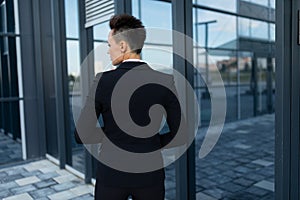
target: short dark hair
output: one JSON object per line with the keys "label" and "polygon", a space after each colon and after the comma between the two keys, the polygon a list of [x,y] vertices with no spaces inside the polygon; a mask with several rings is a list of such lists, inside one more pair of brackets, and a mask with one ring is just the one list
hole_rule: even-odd
{"label": "short dark hair", "polygon": [[[126,14],[119,14],[121,15],[116,15],[112,16],[109,22],[110,29],[114,30],[113,31],[112,35],[116,35],[115,38],[116,41],[125,40],[128,44],[132,50],[138,54],[140,54],[144,44],[144,42],[146,38],[146,31],[141,21],[133,16]],[[123,34],[118,34],[121,33]]]}

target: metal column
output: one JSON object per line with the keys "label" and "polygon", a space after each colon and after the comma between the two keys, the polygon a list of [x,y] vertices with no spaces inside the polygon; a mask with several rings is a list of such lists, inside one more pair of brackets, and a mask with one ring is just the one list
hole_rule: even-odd
{"label": "metal column", "polygon": [[[84,66],[88,68],[80,68],[81,84],[81,88],[82,94],[81,92],[83,103],[85,99],[85,98],[88,94],[87,93],[88,89],[92,82],[94,78],[94,58],[93,54],[89,55],[93,49],[94,48],[93,33],[93,27],[91,27],[85,28],[86,17],[85,12],[85,1],[79,0],[78,0],[79,18],[79,32],[80,54],[80,63],[82,63],[87,57],[89,54],[88,60],[89,64]],[[86,183],[90,183],[93,176],[93,163],[94,163],[92,155],[85,149],[85,181]]]}
{"label": "metal column", "polygon": [[51,0],[52,20],[53,47],[54,70],[55,80],[56,111],[57,132],[58,136],[58,147],[60,164],[60,168],[65,168],[65,164],[70,162],[71,157],[70,148],[70,144],[67,143],[66,137],[68,137],[70,132],[70,119],[69,102],[68,79],[67,69],[66,52],[66,43],[65,20],[65,16],[64,1],[58,0]]}
{"label": "metal column", "polygon": [[118,14],[124,14],[122,13],[132,14],[132,0],[115,0],[115,13]]}
{"label": "metal column", "polygon": [[[176,199],[180,200],[183,199],[188,200],[192,200],[196,199],[195,194],[195,146],[194,141],[185,154],[183,154],[179,160],[175,162],[176,168]],[[174,68],[186,77],[189,82],[191,86],[194,86],[194,69],[191,63],[188,62],[188,60],[193,61],[193,44],[184,37],[178,36],[177,34],[173,34],[173,51],[177,52],[185,57],[183,58],[176,54],[173,54],[173,58]],[[193,33],[192,0],[188,0],[184,1],[180,0],[173,0],[172,3],[172,12],[173,30],[177,31],[191,38]],[[187,106],[188,116],[193,116],[194,110],[190,111],[189,105]],[[188,98],[186,102],[191,102]],[[192,123],[194,123],[188,119],[186,120]]]}
{"label": "metal column", "polygon": [[40,29],[37,16],[39,16],[38,3],[37,1],[29,0],[19,0],[18,2],[19,12],[21,52],[22,72],[24,102],[25,133],[26,135],[25,141],[26,151],[26,158],[34,158],[44,156],[46,152],[46,148],[45,135],[46,131],[45,126],[44,94],[43,85],[43,73],[41,61],[40,46],[41,48],[40,37]]}
{"label": "metal column", "polygon": [[299,29],[299,18],[298,11],[300,7],[298,0],[276,0],[276,95],[275,108],[276,112],[275,119],[275,196],[277,200],[285,199],[290,200],[298,200],[300,196],[299,172],[300,168],[299,163],[299,151],[300,147],[299,140],[299,129],[300,93],[300,83],[299,76],[300,72],[299,68],[300,62]]}

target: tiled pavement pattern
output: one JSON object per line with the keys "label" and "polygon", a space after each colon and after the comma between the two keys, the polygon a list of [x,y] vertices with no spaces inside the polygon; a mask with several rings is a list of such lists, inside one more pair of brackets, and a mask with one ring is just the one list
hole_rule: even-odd
{"label": "tiled pavement pattern", "polygon": [[[274,115],[265,115],[258,117],[225,124],[222,134],[218,142],[210,154],[203,159],[196,158],[196,183],[197,199],[206,200],[224,199],[239,200],[274,200],[274,141],[275,136],[274,129]],[[167,177],[166,181],[167,187],[166,196],[170,199],[174,199],[175,192],[174,177],[174,170],[169,168],[167,171]],[[202,128],[197,136],[196,143],[196,155],[198,155],[200,147],[207,129]]]}
{"label": "tiled pavement pattern", "polygon": [[49,199],[54,200],[64,200],[68,199],[77,200],[93,200],[93,186],[91,185],[85,184],[83,180],[65,170],[60,170],[58,166],[47,160],[42,160],[26,164],[0,170],[0,199],[9,200],[30,200],[32,199],[45,200]]}
{"label": "tiled pavement pattern", "polygon": [[[203,159],[196,158],[196,170],[197,200],[213,200],[220,199],[243,200],[274,199],[274,130],[274,115],[266,115],[258,117],[226,124],[219,141],[211,153]],[[77,200],[93,199],[93,186],[84,184],[83,180],[64,170],[60,170],[56,165],[47,160],[43,160],[23,165],[17,166],[12,168],[0,169],[0,199],[14,200],[41,199],[39,200],[50,199],[79,199]],[[174,170],[171,165],[166,171],[166,196],[169,200],[173,200],[175,195],[175,181]],[[196,142],[197,156],[206,130],[204,127],[197,136]]]}
{"label": "tiled pavement pattern", "polygon": [[5,164],[12,162],[21,161],[22,159],[22,151],[21,142],[17,141],[15,141],[10,137],[7,135],[5,135],[1,130],[0,132],[0,165]]}

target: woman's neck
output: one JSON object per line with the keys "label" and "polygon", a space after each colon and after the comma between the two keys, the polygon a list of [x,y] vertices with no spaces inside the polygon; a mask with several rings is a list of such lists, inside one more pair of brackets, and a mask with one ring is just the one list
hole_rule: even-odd
{"label": "woman's neck", "polygon": [[128,52],[130,53],[125,53],[123,57],[123,60],[132,59],[141,59],[141,58],[140,54],[134,53]]}

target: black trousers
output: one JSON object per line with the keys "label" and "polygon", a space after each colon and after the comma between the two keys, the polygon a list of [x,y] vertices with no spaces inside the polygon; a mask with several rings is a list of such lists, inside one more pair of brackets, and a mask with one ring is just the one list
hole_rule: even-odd
{"label": "black trousers", "polygon": [[96,183],[95,192],[95,200],[127,200],[129,196],[131,196],[133,200],[164,200],[165,194],[165,190],[164,185],[156,185],[149,187],[141,188],[143,187],[136,188],[132,188],[112,187],[105,186]]}

